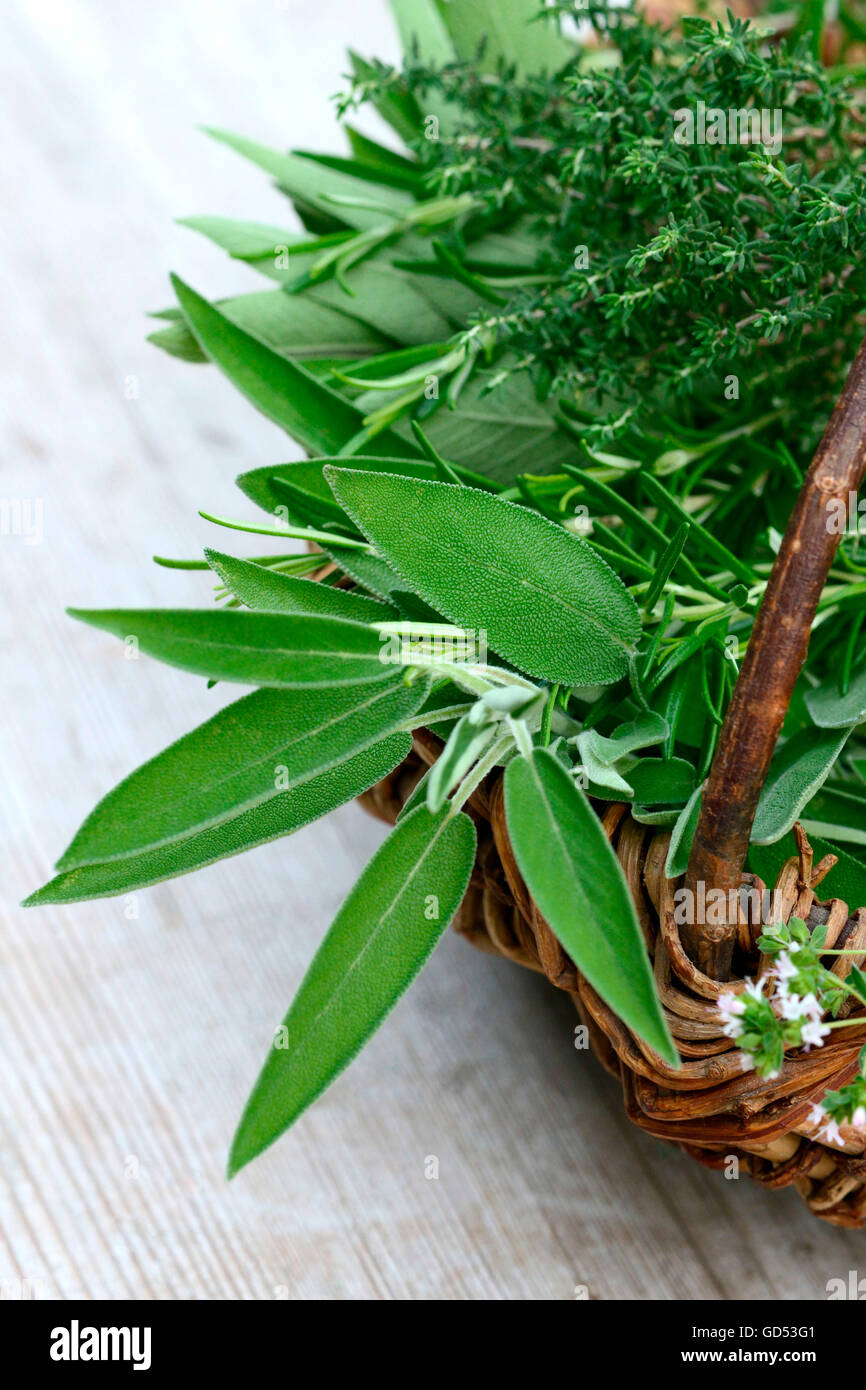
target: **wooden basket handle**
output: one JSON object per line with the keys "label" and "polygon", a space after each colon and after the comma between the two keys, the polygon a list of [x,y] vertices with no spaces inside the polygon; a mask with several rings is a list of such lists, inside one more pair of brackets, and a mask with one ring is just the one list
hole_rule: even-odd
{"label": "wooden basket handle", "polygon": [[[701,813],[688,865],[686,886],[696,893],[701,882],[709,889],[723,889],[728,903],[739,888],[757,804],[794,688],[804,662],[817,605],[844,528],[831,527],[829,505],[846,504],[859,489],[866,466],[866,342],[864,338],[802,486],[768,582],[726,716],[703,797]],[[715,979],[728,979],[737,929],[735,912],[721,926],[696,923],[682,928],[682,942],[695,964]]]}

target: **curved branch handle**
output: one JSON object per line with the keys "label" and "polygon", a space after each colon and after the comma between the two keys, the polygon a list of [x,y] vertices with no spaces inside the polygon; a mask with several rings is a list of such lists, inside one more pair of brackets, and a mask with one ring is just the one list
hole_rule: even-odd
{"label": "curved branch handle", "polygon": [[[840,540],[840,530],[829,526],[828,504],[844,502],[858,490],[866,467],[866,339],[859,350],[799,494],[760,607],[721,733],[705,791],[687,873],[687,886],[696,893],[698,884],[723,890],[731,903],[731,890],[738,891],[757,804],[797,678],[805,660],[818,602]],[[718,979],[728,978],[738,922],[728,920],[722,926],[697,923],[682,929],[683,944],[695,963],[707,974]]]}

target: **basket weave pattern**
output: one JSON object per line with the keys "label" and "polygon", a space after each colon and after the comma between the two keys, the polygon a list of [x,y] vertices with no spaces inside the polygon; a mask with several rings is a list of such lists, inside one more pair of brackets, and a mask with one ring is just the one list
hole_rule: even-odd
{"label": "basket weave pattern", "polygon": [[[597,803],[602,824],[615,849],[634,898],[667,1020],[683,1059],[681,1069],[673,1070],[619,1021],[575,968],[537,909],[516,866],[505,823],[501,772],[497,769],[474,794],[467,807],[478,828],[478,853],[470,887],[453,926],[476,946],[539,972],[572,996],[598,1059],[621,1083],[628,1118],[654,1136],[674,1142],[707,1167],[723,1169],[733,1156],[754,1180],[772,1189],[793,1185],[815,1214],[843,1228],[866,1225],[866,1135],[843,1125],[844,1149],[822,1143],[810,1115],[812,1104],[855,1078],[859,1051],[866,1040],[866,1023],[841,1030],[816,1051],[789,1051],[781,1074],[771,1081],[744,1069],[744,1055],[722,1031],[716,1002],[722,991],[737,987],[737,978],[723,984],[700,972],[685,953],[674,917],[675,884],[663,875],[669,836],[633,821],[625,804]],[[795,916],[827,927],[827,947],[858,951],[863,955],[827,958],[836,974],[866,962],[866,907],[852,913],[841,899],[819,902],[814,891],[833,863],[832,858],[814,867],[806,836],[798,831],[799,855],[784,864],[765,924]],[[443,745],[431,732],[418,730],[410,758],[359,800],[374,815],[392,824],[422,774],[436,759]],[[757,920],[740,924],[739,955],[749,960],[751,974],[762,974],[770,963],[755,946],[763,924]],[[745,876],[750,887],[765,888],[757,877]]]}

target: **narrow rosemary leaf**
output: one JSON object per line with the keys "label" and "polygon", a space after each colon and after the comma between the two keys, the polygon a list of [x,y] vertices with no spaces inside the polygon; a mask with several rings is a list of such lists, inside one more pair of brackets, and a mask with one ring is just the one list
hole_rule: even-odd
{"label": "narrow rosemary leaf", "polygon": [[645,469],[640,476],[641,485],[660,509],[666,512],[681,526],[685,524],[690,527],[692,540],[696,548],[702,549],[724,569],[728,570],[746,585],[753,583],[755,577],[751,570],[736,557],[721,541],[689,515],[661,483]]}
{"label": "narrow rosemary leaf", "polygon": [[678,527],[660,558],[654,575],[644,599],[644,607],[647,612],[651,613],[659,599],[670,576],[682,552],[690,530],[690,524],[687,520]]}
{"label": "narrow rosemary leaf", "polygon": [[[652,547],[663,553],[669,542],[663,531],[646,517],[635,507],[606,484],[573,465],[566,462],[563,467],[567,474],[582,483],[587,492],[600,500],[613,515],[617,515]],[[708,581],[682,551],[677,562],[683,573],[692,583],[709,593],[724,600],[728,598],[726,591]]]}
{"label": "narrow rosemary leaf", "polygon": [[697,786],[678,817],[672,831],[665,867],[665,874],[668,879],[674,879],[685,873],[700,814],[703,786]]}

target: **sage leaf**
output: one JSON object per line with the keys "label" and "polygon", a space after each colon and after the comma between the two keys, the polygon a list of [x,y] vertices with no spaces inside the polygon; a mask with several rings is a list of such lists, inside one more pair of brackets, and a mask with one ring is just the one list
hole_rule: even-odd
{"label": "sage leaf", "polygon": [[846,694],[842,696],[839,692],[837,674],[833,673],[829,680],[820,686],[807,692],[804,697],[804,703],[814,723],[821,728],[838,728],[855,725],[866,717],[866,669],[855,675]]}
{"label": "sage leaf", "polygon": [[356,1055],[414,979],[452,919],[467,888],[474,861],[476,838],[473,822],[463,812],[451,817],[446,809],[434,816],[422,805],[399,823],[371,860],[341,908],[309,968],[251,1094],[232,1146],[229,1164],[230,1177],[272,1143],[305,1110]]}
{"label": "sage leaf", "polygon": [[[559,32],[555,17],[547,15],[540,16],[537,0],[510,0],[506,5],[500,0],[460,0],[459,4],[437,6],[447,27],[459,58],[476,66],[480,72],[496,73],[501,63],[515,67],[521,74],[535,74],[544,69],[550,72],[562,67],[575,54],[575,47]],[[484,47],[478,52],[483,39]]]}
{"label": "sage leaf", "polygon": [[25,900],[24,907],[81,901],[132,891],[194,870],[297,830],[361,794],[392,771],[409,755],[412,740],[408,733],[395,733],[360,753],[230,819],[137,854],[89,863],[63,871]]}
{"label": "sage leaf", "polygon": [[[273,514],[281,506],[290,505],[293,498],[303,499],[304,506],[330,520],[348,524],[349,518],[338,505],[323,473],[323,466],[329,463],[343,466],[346,458],[334,456],[296,461],[260,467],[241,474],[235,480],[237,486],[254,504]],[[430,462],[420,459],[391,459],[380,456],[353,455],[351,459],[352,470],[393,473],[435,481],[435,469]]]}
{"label": "sage leaf", "polygon": [[672,831],[665,867],[665,874],[668,879],[674,879],[685,873],[700,814],[703,789],[702,785],[695,788],[685,806],[678,816]]}
{"label": "sage leaf", "polygon": [[388,0],[396,23],[404,55],[408,58],[416,54],[425,62],[439,66],[455,61],[456,54],[443,18],[434,0]]}
{"label": "sage leaf", "polygon": [[[231,322],[227,316],[181,281],[176,275],[171,279],[179,303],[200,347],[238,389],[264,414],[284,429],[305,448],[314,453],[333,454],[343,451],[363,433],[363,416],[348,400],[321,382],[299,363],[282,356]],[[385,428],[377,433],[377,447],[386,454],[404,455],[412,449],[390,431]]]}
{"label": "sage leaf", "polygon": [[829,775],[851,732],[850,726],[843,729],[803,729],[786,742],[774,758],[759,800],[751,835],[752,841],[758,844],[773,843],[790,830],[806,805]]}
{"label": "sage leaf", "polygon": [[[376,201],[389,209],[391,213],[375,211],[358,203],[368,203],[373,195],[369,182],[322,166],[315,161],[296,154],[287,154],[230,132],[206,127],[206,133],[268,172],[290,196],[319,209],[328,216],[362,230],[376,227],[389,220],[402,216],[413,207],[412,197],[383,185],[377,185],[374,190]],[[330,201],[336,196],[347,199],[344,204]]]}
{"label": "sage leaf", "polygon": [[591,784],[606,793],[632,800],[636,794],[628,775],[635,762],[630,756],[633,752],[664,740],[668,733],[667,721],[657,713],[646,711],[632,721],[622,724],[608,737],[601,736],[595,729],[586,730],[577,735],[575,741],[583,768]]}
{"label": "sage leaf", "polygon": [[674,1067],[680,1062],[660,1005],[645,944],[625,877],[591,804],[559,761],[547,750],[536,748],[530,758],[513,759],[505,771],[505,806],[508,831],[520,871],[545,920],[583,975],[622,1021]]}
{"label": "sage leaf", "polygon": [[323,543],[322,549],[326,556],[331,560],[347,575],[364,588],[384,601],[389,601],[393,592],[400,590],[402,582],[398,574],[381,558],[363,551],[337,547],[332,548]]}
{"label": "sage leaf", "polygon": [[641,628],[638,608],[619,578],[580,538],[529,510],[479,489],[326,466],[324,470],[339,502],[411,589],[456,625],[486,634],[487,643],[499,654],[534,677],[570,685],[611,683],[623,675]]}
{"label": "sage leaf", "polygon": [[381,659],[380,634],[367,626],[337,618],[302,614],[259,613],[237,610],[69,610],[70,615],[136,644],[140,650],[168,664],[213,679],[246,684],[290,688],[308,688],[390,679],[394,667]]}
{"label": "sage leaf", "polygon": [[[299,357],[307,361],[315,359],[354,359],[383,351],[388,345],[388,339],[357,318],[348,316],[308,295],[292,296],[279,289],[270,289],[214,301],[214,307],[231,323],[280,355],[291,358]],[[209,358],[199,347],[194,334],[182,317],[150,335],[148,340],[170,352],[187,360],[205,362]],[[266,264],[272,265],[275,259],[272,245]]]}
{"label": "sage leaf", "polygon": [[237,598],[249,608],[260,611],[328,616],[363,623],[386,621],[398,616],[398,611],[392,606],[353,592],[319,583],[313,580],[291,577],[252,562],[207,549],[204,553],[210,565]]}
{"label": "sage leaf", "polygon": [[632,720],[620,725],[605,739],[593,730],[587,731],[594,734],[593,747],[597,757],[603,762],[614,762],[625,754],[629,754],[665,740],[669,732],[667,721],[660,714],[647,710]]}
{"label": "sage leaf", "polygon": [[451,733],[441,755],[432,766],[427,784],[427,804],[431,812],[437,813],[444,804],[449,792],[463,777],[493,742],[500,730],[492,723],[479,727],[473,724],[468,715],[461,718]]}
{"label": "sage leaf", "polygon": [[866,789],[859,783],[846,784],[832,783],[828,780],[804,808],[800,819],[808,833],[814,832],[828,838],[852,844],[866,845]]}
{"label": "sage leaf", "polygon": [[385,262],[369,261],[353,267],[351,274],[351,297],[333,280],[316,284],[304,293],[304,297],[311,296],[317,302],[354,317],[379,334],[402,346],[424,346],[447,339],[455,329],[465,323],[467,315],[475,306],[474,299],[467,305],[467,291],[461,285],[447,284],[440,296],[437,286],[426,285],[422,276],[414,275]]}
{"label": "sage leaf", "polygon": [[64,870],[86,863],[126,857],[201,833],[298,787],[382,740],[423,705],[431,682],[424,677],[407,687],[398,668],[393,668],[390,681],[313,690],[258,690],[230,705],[129,775],[95,807],[56,866]]}
{"label": "sage leaf", "polygon": [[[476,377],[463,389],[455,408],[438,410],[423,421],[424,433],[440,455],[451,463],[476,472],[496,481],[509,483],[522,473],[556,474],[574,455],[574,443],[560,426],[552,402],[538,400],[530,373],[516,370],[494,390],[483,393],[483,377],[475,387]],[[409,440],[412,436],[410,421],[398,420],[394,426],[395,433]],[[504,363],[515,364],[515,359],[505,356]]]}
{"label": "sage leaf", "polygon": [[[612,760],[603,760],[597,756],[593,738],[594,730],[588,730],[577,736],[576,742],[581,765],[594,791],[605,797],[632,801],[634,793],[630,782],[625,779],[625,767],[622,772],[617,769],[616,762]],[[630,764],[632,760],[626,760]]]}
{"label": "sage leaf", "polygon": [[696,773],[692,765],[684,759],[674,757],[670,759],[640,758],[629,771],[628,776],[633,788],[635,800],[644,806],[682,806],[691,796],[695,787]]}

